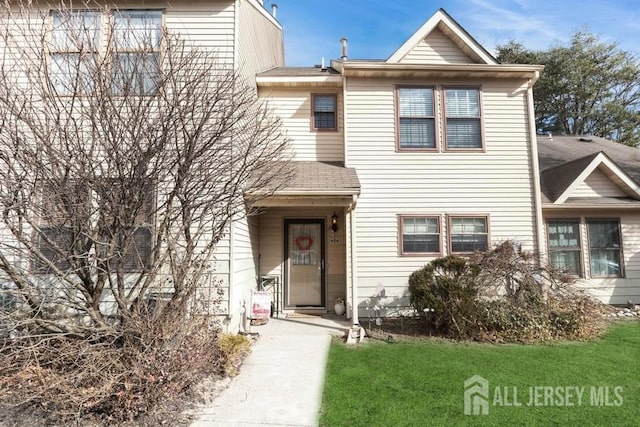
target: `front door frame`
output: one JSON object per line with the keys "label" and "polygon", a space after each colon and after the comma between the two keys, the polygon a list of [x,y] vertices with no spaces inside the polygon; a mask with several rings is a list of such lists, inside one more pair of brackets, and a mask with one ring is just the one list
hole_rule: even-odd
{"label": "front door frame", "polygon": [[[284,296],[284,304],[285,308],[309,307],[320,308],[326,308],[326,253],[325,230],[325,218],[292,218],[284,220],[284,230],[283,234],[284,240],[284,251],[283,255],[284,271],[284,284],[283,288]],[[290,305],[289,300],[289,256],[289,224],[319,224],[321,237],[320,242],[321,284],[321,305],[306,305],[302,306],[296,305]]]}

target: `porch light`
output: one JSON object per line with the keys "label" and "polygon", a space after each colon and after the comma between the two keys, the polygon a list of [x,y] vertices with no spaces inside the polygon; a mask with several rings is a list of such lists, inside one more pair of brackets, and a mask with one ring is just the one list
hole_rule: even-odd
{"label": "porch light", "polygon": [[331,231],[333,232],[337,232],[338,228],[338,217],[335,211],[331,217]]}

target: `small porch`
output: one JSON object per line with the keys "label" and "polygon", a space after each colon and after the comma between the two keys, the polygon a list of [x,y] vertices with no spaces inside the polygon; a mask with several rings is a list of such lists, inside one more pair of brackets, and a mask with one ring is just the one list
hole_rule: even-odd
{"label": "small porch", "polygon": [[319,314],[334,313],[335,302],[340,298],[346,303],[347,315],[351,317],[352,279],[353,265],[350,251],[353,246],[352,218],[360,189],[355,170],[338,165],[316,162],[292,162],[296,171],[293,179],[286,187],[267,199],[261,200],[259,205],[263,211],[258,218],[258,231],[259,272],[261,280],[269,285],[274,293],[276,315]]}

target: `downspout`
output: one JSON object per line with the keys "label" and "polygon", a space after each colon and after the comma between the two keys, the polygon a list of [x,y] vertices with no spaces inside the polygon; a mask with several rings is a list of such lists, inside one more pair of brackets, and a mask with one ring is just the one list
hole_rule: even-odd
{"label": "downspout", "polygon": [[530,150],[531,154],[533,180],[535,219],[535,231],[537,239],[537,253],[536,260],[539,266],[542,261],[542,254],[544,246],[542,204],[541,195],[540,172],[538,158],[537,138],[533,94],[533,87],[535,83],[539,78],[540,72],[536,70],[534,78],[528,81],[527,90],[527,102],[529,121],[529,129],[531,144]]}
{"label": "downspout", "polygon": [[359,326],[358,303],[357,280],[356,244],[356,222],[355,215],[356,217],[355,208],[356,197],[354,194],[354,201],[350,208],[350,226],[351,230],[350,237],[350,245],[351,251],[350,255],[351,261],[351,284],[352,290],[351,294],[352,316],[352,323],[354,327]]}

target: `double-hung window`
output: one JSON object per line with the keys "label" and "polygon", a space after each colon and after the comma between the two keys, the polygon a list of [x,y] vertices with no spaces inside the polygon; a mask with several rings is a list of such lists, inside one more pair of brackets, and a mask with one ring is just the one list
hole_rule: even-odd
{"label": "double-hung window", "polygon": [[590,273],[592,277],[603,277],[607,276],[622,277],[622,255],[620,225],[619,220],[603,219],[587,219],[589,243]]}
{"label": "double-hung window", "polygon": [[582,276],[581,261],[581,251],[580,224],[579,220],[567,219],[557,220],[548,220],[547,225],[547,231],[549,247],[549,257],[550,265],[557,270],[580,276]]}
{"label": "double-hung window", "polygon": [[400,216],[401,240],[401,252],[403,255],[418,254],[437,254],[441,252],[440,237],[440,230],[439,217],[415,216]]}
{"label": "double-hung window", "polygon": [[[128,198],[118,202],[118,194],[131,193],[120,189],[116,182],[105,180],[111,186],[102,190],[106,192],[107,196],[104,200],[97,196],[98,205],[107,207],[108,216],[103,215],[101,219],[103,243],[99,255],[102,261],[107,262],[111,270],[120,269],[124,272],[134,272],[142,270],[148,266],[150,262],[153,239],[153,222],[154,192],[149,184],[146,189],[139,204],[132,204]],[[133,218],[133,223],[126,227],[122,223],[122,218]]]}
{"label": "double-hung window", "polygon": [[479,149],[483,148],[482,139],[481,112],[480,103],[480,90],[477,88],[445,88],[444,92],[445,106],[445,111],[446,149]]}
{"label": "double-hung window", "polygon": [[449,225],[450,243],[450,253],[468,253],[476,251],[483,251],[488,249],[488,217],[484,216],[463,216],[450,217]]}
{"label": "double-hung window", "polygon": [[112,91],[116,94],[122,94],[149,95],[155,92],[160,74],[160,54],[162,35],[162,10],[119,10],[114,12],[113,20],[113,39],[115,46],[115,57],[111,63]]}
{"label": "double-hung window", "polygon": [[42,201],[35,207],[40,218],[39,225],[35,231],[37,249],[41,256],[34,256],[33,263],[34,272],[40,274],[50,274],[54,268],[64,272],[74,267],[72,263],[86,257],[85,238],[85,227],[90,215],[90,198],[88,189],[75,181],[67,181],[42,190]]}
{"label": "double-hung window", "polygon": [[318,130],[337,130],[337,96],[334,94],[312,94],[312,105],[313,109],[312,116],[313,123],[312,124],[313,129]]}
{"label": "double-hung window", "polygon": [[434,88],[430,87],[397,87],[397,94],[398,113],[397,124],[398,128],[397,130],[398,148],[401,150],[427,150],[436,148],[435,115],[435,109]]}
{"label": "double-hung window", "polygon": [[50,87],[57,95],[75,95],[90,94],[93,90],[96,76],[100,35],[100,12],[89,10],[69,10],[51,12],[52,26],[51,37],[49,49],[49,57],[48,70]]}

